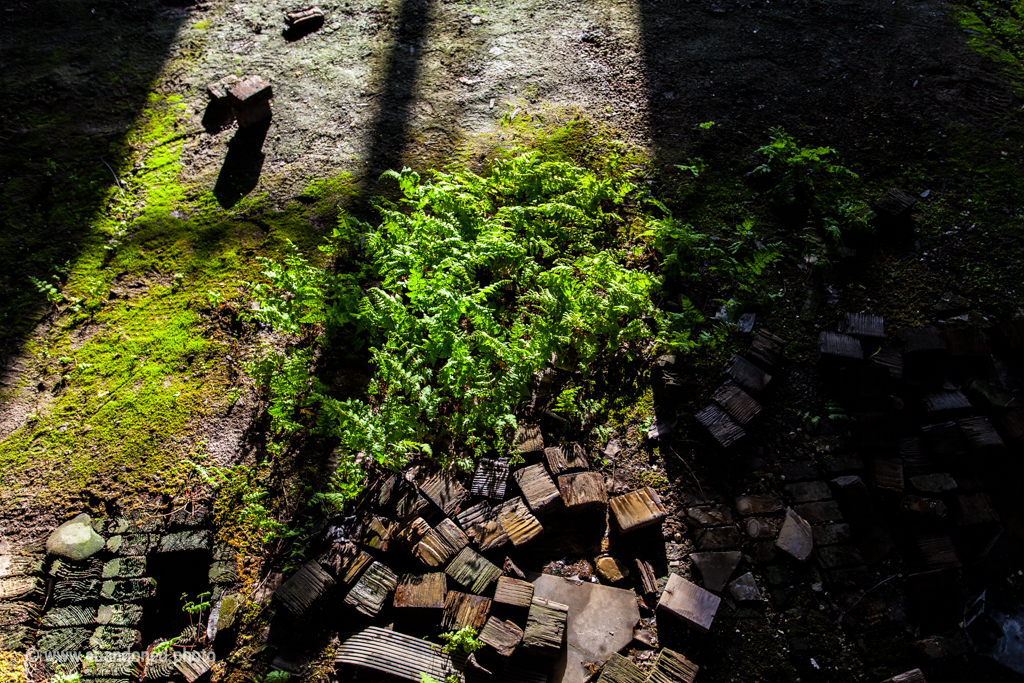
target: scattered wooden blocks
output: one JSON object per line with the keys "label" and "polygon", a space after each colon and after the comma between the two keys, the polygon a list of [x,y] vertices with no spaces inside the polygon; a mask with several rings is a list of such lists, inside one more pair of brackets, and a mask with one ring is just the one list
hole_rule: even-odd
{"label": "scattered wooden blocks", "polygon": [[510,657],[523,638],[523,631],[515,624],[509,621],[502,621],[492,616],[486,622],[478,637],[480,641],[490,646],[500,655],[504,657]]}
{"label": "scattered wooden blocks", "polygon": [[837,328],[840,333],[860,338],[866,338],[874,342],[878,342],[884,338],[884,317],[861,313],[846,313]]}
{"label": "scattered wooden blocks", "polygon": [[733,381],[729,380],[719,387],[713,395],[712,400],[716,403],[741,425],[747,424],[761,412],[762,408],[755,400]]}
{"label": "scattered wooden blocks", "polygon": [[507,533],[500,523],[497,510],[492,509],[488,502],[484,501],[459,514],[456,519],[471,541],[477,545],[481,551],[485,552],[503,546],[509,539]]}
{"label": "scattered wooden blocks", "polygon": [[726,412],[716,405],[709,405],[694,416],[698,421],[723,448],[728,448],[744,437],[746,433],[741,426],[735,423]]}
{"label": "scattered wooden blocks", "polygon": [[384,606],[388,594],[396,589],[399,577],[387,567],[378,562],[373,562],[345,597],[344,602],[355,607],[357,611],[368,616],[375,616]]}
{"label": "scattered wooden blocks", "polygon": [[458,630],[464,627],[471,627],[479,632],[486,622],[492,603],[490,598],[453,591],[449,591],[445,601],[442,627],[447,630]]}
{"label": "scattered wooden blocks", "polygon": [[244,128],[267,119],[272,115],[270,104],[273,94],[271,85],[259,76],[248,76],[239,83],[230,88],[228,92],[228,99],[233,109],[240,128]]}
{"label": "scattered wooden blocks", "polygon": [[583,472],[579,473],[562,475],[558,477],[558,486],[567,510],[576,511],[594,508],[604,508],[608,503],[608,496],[603,475],[596,472]]}
{"label": "scattered wooden blocks", "polygon": [[469,547],[464,547],[446,568],[445,573],[451,578],[474,593],[479,594],[483,593],[489,585],[503,575],[501,569]]}
{"label": "scattered wooden blocks", "polygon": [[452,516],[459,512],[463,503],[469,498],[470,494],[450,472],[441,472],[428,479],[420,488],[421,492],[447,516]]}
{"label": "scattered wooden blocks", "polygon": [[350,585],[372,561],[372,557],[352,543],[341,543],[332,545],[328,550],[324,552],[318,560],[321,566],[339,582],[345,585]]}
{"label": "scattered wooden blocks", "polygon": [[505,495],[509,470],[509,459],[481,459],[478,463],[471,486],[471,494],[494,500],[502,500]]}
{"label": "scattered wooden blocks", "polygon": [[969,446],[972,451],[983,451],[1000,449],[1004,446],[1004,442],[988,418],[979,416],[959,420],[957,423]]}
{"label": "scattered wooden blocks", "polygon": [[819,363],[825,362],[839,364],[863,360],[864,356],[860,341],[852,336],[824,331],[820,334],[818,343]]}
{"label": "scattered wooden blocks", "polygon": [[648,677],[648,683],[693,683],[700,668],[681,654],[668,649],[663,649],[659,654],[653,668]]}
{"label": "scattered wooden blocks", "polygon": [[564,446],[548,447],[544,449],[545,457],[552,474],[557,475],[573,471],[590,469],[585,450],[578,443],[572,443]]}
{"label": "scattered wooden blocks", "polygon": [[445,519],[434,528],[429,531],[417,545],[414,551],[414,555],[429,567],[439,567],[443,565],[453,556],[467,545],[469,541],[466,535],[449,519]]}
{"label": "scattered wooden blocks", "polygon": [[543,535],[544,530],[539,521],[531,512],[519,496],[504,503],[498,510],[499,522],[516,548],[527,544]]}
{"label": "scattered wooden blocks", "polygon": [[519,486],[527,503],[534,514],[541,515],[553,511],[560,505],[561,497],[558,489],[542,463],[516,470],[512,475]]}
{"label": "scattered wooden blocks", "polygon": [[333,578],[315,561],[309,561],[275,591],[274,598],[286,607],[294,616],[301,617],[322,598],[334,588],[336,584]]}
{"label": "scattered wooden blocks", "polygon": [[871,208],[877,214],[885,216],[893,219],[901,217],[908,212],[917,201],[916,197],[900,189],[894,188],[876,202]]}
{"label": "scattered wooden blocks", "polygon": [[556,658],[559,654],[564,640],[567,621],[568,606],[554,601],[540,598],[532,598],[523,640],[524,648],[530,653],[552,658]]}
{"label": "scattered wooden blocks", "polygon": [[721,600],[718,596],[684,579],[676,574],[672,574],[659,602],[659,609],[674,615],[688,625],[702,632],[708,632],[712,624]]}
{"label": "scattered wooden blocks", "polygon": [[596,683],[644,683],[646,678],[643,671],[632,662],[618,653],[614,653],[604,666],[601,674]]}
{"label": "scattered wooden blocks", "polygon": [[763,328],[754,339],[747,354],[750,358],[764,367],[770,369],[778,368],[784,358],[783,351],[785,343],[782,339],[772,334]]}
{"label": "scattered wooden blocks", "polygon": [[755,393],[763,391],[771,380],[771,376],[743,357],[734,355],[727,363],[724,369],[724,373],[747,391]]}
{"label": "scattered wooden blocks", "polygon": [[609,502],[617,527],[623,533],[629,533],[659,523],[667,516],[667,512],[657,493],[650,486],[613,498]]}
{"label": "scattered wooden blocks", "polygon": [[408,574],[402,577],[395,590],[394,601],[394,607],[402,608],[444,609],[448,592],[445,573],[440,572],[421,575]]}
{"label": "scattered wooden blocks", "polygon": [[503,576],[498,578],[494,596],[494,602],[520,608],[530,608],[533,599],[534,586],[527,581]]}
{"label": "scattered wooden blocks", "polygon": [[352,635],[335,650],[335,662],[377,670],[396,677],[419,682],[424,675],[438,681],[443,681],[451,675],[461,680],[462,667],[456,668],[452,655],[443,652],[441,647],[416,637],[377,627],[369,627]]}
{"label": "scattered wooden blocks", "polygon": [[544,441],[539,425],[519,425],[513,439],[513,445],[519,452],[524,453],[539,451],[544,450]]}

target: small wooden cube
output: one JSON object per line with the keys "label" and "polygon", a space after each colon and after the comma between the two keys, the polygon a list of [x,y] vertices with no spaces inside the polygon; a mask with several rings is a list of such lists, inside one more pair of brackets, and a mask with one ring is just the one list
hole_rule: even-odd
{"label": "small wooden cube", "polygon": [[321,555],[318,563],[339,582],[345,585],[350,585],[372,561],[372,557],[352,543],[335,544]]}
{"label": "small wooden cube", "polygon": [[451,578],[474,593],[479,594],[502,575],[502,570],[475,551],[465,546],[446,568],[445,573]]}
{"label": "small wooden cube", "polygon": [[785,344],[782,339],[772,334],[766,330],[762,329],[757,335],[751,344],[750,348],[747,355],[754,361],[769,369],[777,368],[781,363],[783,359],[783,351]]}
{"label": "small wooden cube", "polygon": [[521,608],[529,608],[533,599],[534,589],[533,584],[523,580],[503,576],[498,579],[494,597],[494,602]]}
{"label": "small wooden cube", "polygon": [[477,465],[471,487],[471,494],[499,501],[504,498],[509,474],[509,459],[481,459]]}
{"label": "small wooden cube", "polygon": [[650,486],[613,498],[609,502],[617,527],[622,533],[626,533],[659,523],[667,516],[667,512],[657,493]]}
{"label": "small wooden cube", "polygon": [[721,600],[718,596],[684,579],[676,574],[672,574],[659,602],[659,609],[674,615],[688,625],[702,632],[708,632],[712,624]]}
{"label": "small wooden cube", "polygon": [[468,626],[479,632],[486,622],[492,603],[491,599],[484,597],[450,590],[445,601],[444,614],[442,627],[447,630],[457,630]]}
{"label": "small wooden cube", "polygon": [[544,530],[538,519],[532,514],[521,498],[517,497],[504,503],[498,510],[498,517],[501,525],[514,545],[518,548],[527,544],[543,535]]}
{"label": "small wooden cube", "polygon": [[838,362],[838,363],[863,360],[864,356],[861,342],[853,336],[824,331],[820,333],[818,344],[819,362]]}
{"label": "small wooden cube", "polygon": [[515,449],[522,453],[541,451],[544,449],[544,440],[539,426],[535,425],[519,425],[513,439],[513,445]]}
{"label": "small wooden cube", "polygon": [[579,444],[573,443],[564,446],[550,447],[544,449],[545,457],[551,472],[556,475],[573,471],[590,469],[585,450]]}
{"label": "small wooden cube", "polygon": [[406,574],[396,586],[394,598],[394,607],[401,608],[444,609],[447,595],[446,573],[436,572],[423,575]]}
{"label": "small wooden cube", "polygon": [[876,341],[884,338],[884,321],[883,317],[864,313],[846,313],[838,328],[839,332],[843,334],[861,338],[868,338]]}
{"label": "small wooden cube", "polygon": [[478,636],[479,640],[492,647],[500,655],[504,657],[510,657],[523,638],[523,632],[515,623],[508,621],[503,621],[492,616],[488,620]]}
{"label": "small wooden cube", "polygon": [[555,510],[561,503],[561,497],[558,489],[543,464],[537,464],[516,471],[512,474],[523,494],[525,500],[534,514],[541,515]]}
{"label": "small wooden cube", "polygon": [[558,477],[558,484],[565,506],[567,510],[583,510],[593,508],[603,509],[608,503],[608,497],[603,476],[596,472],[582,472],[580,473],[562,475]]}

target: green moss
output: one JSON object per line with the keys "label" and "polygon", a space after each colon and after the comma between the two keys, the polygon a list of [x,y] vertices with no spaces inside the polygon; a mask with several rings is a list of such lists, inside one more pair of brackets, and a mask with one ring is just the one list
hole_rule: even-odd
{"label": "green moss", "polygon": [[1002,67],[1009,77],[1018,95],[1024,94],[1024,2],[1017,0],[988,1],[982,0],[960,0],[957,4],[962,7],[954,13],[960,24],[969,36],[968,42],[976,50]]}

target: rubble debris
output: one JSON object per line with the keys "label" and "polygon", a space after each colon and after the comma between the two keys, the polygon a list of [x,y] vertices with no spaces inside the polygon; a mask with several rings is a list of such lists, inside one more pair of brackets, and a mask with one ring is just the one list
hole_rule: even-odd
{"label": "rubble debris", "polygon": [[759,602],[763,599],[752,573],[748,572],[728,584],[728,591],[734,599],[739,602]]}
{"label": "rubble debris", "polygon": [[738,551],[694,553],[689,556],[699,572],[705,588],[716,593],[722,591],[725,587],[742,558],[742,553]]}
{"label": "rubble debris", "polygon": [[485,459],[478,460],[470,490],[473,495],[499,501],[504,500],[510,468],[508,459]]}
{"label": "rubble debris", "polygon": [[545,657],[554,658],[558,656],[565,638],[566,625],[568,616],[568,606],[554,601],[535,597],[531,601],[526,627],[524,632],[523,643],[525,649],[532,654],[538,654]]}
{"label": "rubble debris", "polygon": [[630,575],[628,567],[622,561],[610,556],[601,556],[596,561],[596,570],[599,576],[609,583],[616,583],[625,579]]}
{"label": "rubble debris", "polygon": [[659,610],[672,614],[693,628],[706,633],[711,627],[721,599],[712,593],[684,579],[676,574],[672,574],[658,604]]}
{"label": "rubble debris", "polygon": [[610,499],[609,503],[616,525],[620,532],[627,533],[634,531],[659,523],[667,516],[667,512],[656,491],[648,486],[644,488]]}
{"label": "rubble debris", "polygon": [[397,526],[396,522],[374,515],[367,525],[360,540],[362,544],[370,548],[386,552],[388,551],[389,546],[393,532]]}
{"label": "rubble debris", "polygon": [[519,487],[527,504],[535,515],[542,515],[552,512],[560,506],[562,498],[557,487],[543,464],[536,464],[515,471],[512,475]]}
{"label": "rubble debris", "polygon": [[658,585],[657,578],[653,566],[649,563],[638,557],[636,560],[640,582],[642,594],[646,596],[653,595],[658,593]]}
{"label": "rubble debris", "polygon": [[786,517],[778,538],[775,543],[776,547],[802,562],[806,561],[810,556],[813,549],[813,535],[810,524],[792,508],[787,508]]}

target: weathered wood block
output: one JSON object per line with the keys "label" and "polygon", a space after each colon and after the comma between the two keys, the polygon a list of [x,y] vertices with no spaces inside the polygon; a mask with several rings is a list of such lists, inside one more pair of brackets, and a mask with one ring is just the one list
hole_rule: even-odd
{"label": "weathered wood block", "polygon": [[601,674],[598,679],[597,683],[644,683],[646,678],[644,672],[632,662],[618,653],[614,653],[604,666]]}
{"label": "weathered wood block", "polygon": [[513,445],[515,449],[522,453],[541,451],[544,449],[544,441],[539,425],[519,425],[513,439]]}
{"label": "weathered wood block", "polygon": [[1024,440],[1024,409],[1016,408],[1005,411],[998,420],[1000,430],[1007,441],[1017,444]]}
{"label": "weathered wood block", "polygon": [[[377,627],[369,627],[352,635],[339,646],[335,653],[335,663],[372,669],[396,677],[417,682],[425,675],[442,682],[452,675],[462,681],[461,666],[457,668],[451,654],[444,653],[441,647],[416,637]],[[370,677],[374,680],[381,677]]]}
{"label": "weathered wood block", "polygon": [[618,529],[623,533],[634,531],[659,523],[667,516],[667,512],[656,491],[648,486],[624,495],[613,498],[609,501],[610,507]]}
{"label": "weathered wood block", "polygon": [[392,546],[394,550],[411,554],[414,552],[416,546],[429,532],[431,528],[429,524],[421,517],[417,517],[398,527],[398,529],[393,535]]}
{"label": "weathered wood block", "polygon": [[940,569],[948,567],[957,567],[961,565],[952,541],[948,534],[941,531],[921,534],[915,537],[915,542],[923,564],[929,569]]}
{"label": "weathered wood block", "polygon": [[582,472],[580,473],[562,475],[558,477],[558,486],[566,508],[572,511],[584,510],[589,508],[602,509],[608,505],[608,496],[603,475],[596,472]]}
{"label": "weathered wood block", "polygon": [[675,616],[691,627],[706,633],[711,627],[721,599],[712,593],[684,579],[676,574],[672,574],[659,602],[658,608]]}
{"label": "weathered wood block", "polygon": [[271,84],[258,76],[249,76],[228,90],[228,100],[234,110],[240,129],[269,118],[272,114],[269,102],[273,95]]}
{"label": "weathered wood block", "polygon": [[508,605],[520,608],[529,608],[533,599],[534,589],[533,584],[527,581],[504,576],[498,578],[497,584],[494,597],[494,602]]}
{"label": "weathered wood block", "polygon": [[698,666],[681,654],[666,648],[660,652],[654,666],[648,677],[648,683],[693,683],[699,670]]}
{"label": "weathered wood block", "polygon": [[[41,628],[62,628],[80,626],[90,626],[96,622],[96,608],[76,605],[66,607],[52,608],[46,612],[40,624]],[[39,613],[35,608],[29,609],[26,605],[26,612],[34,613],[37,618]],[[0,612],[0,620],[11,612]],[[14,621],[13,623],[23,623],[23,621]],[[24,603],[12,603],[16,606]],[[2,625],[12,625],[8,623]]]}
{"label": "weathered wood block", "polygon": [[876,354],[871,359],[871,363],[876,366],[885,368],[892,380],[899,381],[903,379],[903,358],[902,349],[894,346],[884,347]]}
{"label": "weathered wood block", "polygon": [[418,517],[427,509],[429,503],[416,487],[399,475],[394,475],[383,483],[377,493],[376,503],[385,511],[392,512],[397,519],[402,520]]}
{"label": "weathered wood block", "polygon": [[209,673],[211,669],[210,661],[212,661],[212,657],[208,658],[202,652],[186,650],[180,653],[180,657],[176,658],[174,665],[178,672],[183,676],[187,683],[193,683]]}
{"label": "weathered wood block", "polygon": [[492,603],[490,598],[453,591],[449,591],[445,601],[444,614],[442,626],[445,630],[458,630],[464,627],[471,627],[479,632],[486,622]]}
{"label": "weathered wood block", "polygon": [[201,550],[210,550],[212,542],[212,536],[210,530],[203,530],[201,531],[185,531],[166,534],[162,536],[156,549],[157,553]]}
{"label": "weathered wood block", "polygon": [[761,406],[735,382],[728,380],[712,394],[712,400],[716,403],[741,425],[747,424],[761,412]]}
{"label": "weathered wood block", "polygon": [[928,392],[923,395],[922,400],[924,408],[927,412],[931,413],[960,411],[969,409],[972,406],[966,396],[958,390],[941,390]]}
{"label": "weathered wood block", "polygon": [[365,546],[384,552],[388,550],[392,535],[397,526],[396,522],[377,516],[373,516],[367,526],[360,541]]}
{"label": "weathered wood block", "polygon": [[306,9],[287,12],[285,15],[285,22],[289,28],[304,33],[312,31],[323,25],[324,21],[324,14],[323,10],[316,6]]}
{"label": "weathered wood block", "polygon": [[755,393],[765,390],[772,377],[743,357],[734,355],[727,363],[724,369],[724,373],[747,391]]}
{"label": "weathered wood block", "polygon": [[300,617],[304,614],[332,590],[336,585],[334,580],[316,561],[309,561],[279,587],[274,594],[274,598],[290,611],[294,615]]}
{"label": "weathered wood block", "polygon": [[500,522],[498,512],[490,507],[488,502],[484,501],[459,514],[456,519],[458,523],[465,531],[471,542],[476,544],[481,551],[485,552],[499,547],[505,544],[509,539],[507,534]]}
{"label": "weathered wood block", "polygon": [[0,554],[0,579],[18,576],[24,576],[37,575],[42,573],[45,561],[45,557],[38,555],[6,555]]}
{"label": "weathered wood block", "polygon": [[474,593],[479,594],[483,593],[489,585],[498,579],[502,574],[501,568],[495,565],[471,548],[465,546],[446,568],[445,573],[451,578]]}
{"label": "weathered wood block", "polygon": [[119,626],[137,626],[141,623],[143,614],[143,607],[137,604],[123,603],[124,604],[100,605],[97,611],[96,623],[101,624],[107,624]]}
{"label": "weathered wood block", "polygon": [[524,648],[530,653],[552,658],[557,657],[564,641],[567,621],[568,606],[557,602],[541,598],[532,598],[523,640]]}
{"label": "weathered wood block", "polygon": [[545,457],[552,474],[557,475],[573,471],[589,469],[589,463],[584,449],[578,443],[571,443],[564,446],[548,447],[544,449]]}
{"label": "weathered wood block", "polygon": [[987,417],[978,416],[959,420],[957,423],[967,442],[969,447],[973,451],[983,451],[1000,449],[1004,447],[1004,443],[994,426]]}
{"label": "weathered wood block", "polygon": [[538,519],[533,515],[520,497],[516,497],[504,503],[498,510],[498,520],[515,547],[521,547],[543,536],[544,530]]}
{"label": "weathered wood block", "polygon": [[884,338],[884,317],[862,313],[845,313],[838,326],[838,331],[843,334],[861,338],[867,338],[875,342]]}
{"label": "weathered wood block", "polygon": [[468,544],[469,539],[451,520],[445,519],[427,533],[417,545],[413,553],[422,562],[429,567],[439,567],[444,565],[447,561]]}
{"label": "weathered wood block", "polygon": [[927,683],[926,678],[925,678],[921,669],[915,669],[896,675],[882,682],[884,683]]}
{"label": "weathered wood block", "polygon": [[536,464],[513,472],[512,476],[516,481],[527,503],[534,514],[541,515],[555,510],[560,506],[561,498],[559,491],[543,464]]}
{"label": "weathered wood block", "polygon": [[891,218],[897,218],[901,217],[907,213],[917,201],[916,197],[898,188],[894,188],[876,202],[871,208],[877,214]]}
{"label": "weathered wood block", "polygon": [[320,565],[337,581],[345,585],[350,585],[372,561],[372,557],[352,543],[339,543],[333,545],[318,558]]}
{"label": "weathered wood block", "polygon": [[819,336],[818,344],[819,362],[845,363],[863,360],[864,356],[860,341],[853,336],[824,331]]}
{"label": "weathered wood block", "polygon": [[504,657],[510,657],[523,638],[523,631],[513,622],[500,620],[492,616],[486,622],[478,637],[480,641],[490,646],[500,655]]}
{"label": "weathered wood block", "polygon": [[504,498],[510,469],[508,459],[481,459],[478,463],[471,486],[471,494],[499,501]]}
{"label": "weathered wood block", "polygon": [[904,477],[902,460],[898,458],[887,459],[879,457],[875,461],[874,465],[875,483],[876,487],[883,489],[899,492],[903,492],[905,484]]}
{"label": "weathered wood block", "polygon": [[368,616],[375,616],[383,607],[389,594],[397,588],[398,576],[389,568],[378,562],[373,562],[345,597],[344,602],[355,607],[357,611]]}
{"label": "weathered wood block", "polygon": [[1000,521],[1000,517],[993,507],[991,499],[985,491],[970,494],[957,496],[953,509],[956,526],[962,528],[986,525],[997,525]]}
{"label": "weathered wood block", "polygon": [[728,414],[717,405],[709,405],[694,416],[698,421],[723,448],[728,448],[744,437],[746,433],[740,425],[736,424]]}
{"label": "weathered wood block", "polygon": [[446,573],[436,572],[423,575],[405,574],[395,588],[394,607],[401,608],[444,609],[447,595]]}
{"label": "weathered wood block", "polygon": [[[36,623],[39,618],[39,608],[31,603],[15,602],[4,602],[0,604],[0,627],[3,627],[26,623]],[[55,624],[52,626],[47,626],[45,617],[43,627],[51,627],[58,625],[67,625],[69,626],[81,624]],[[51,609],[47,614],[47,616],[59,610],[55,609]],[[85,609],[77,607],[73,609]]]}
{"label": "weathered wood block", "polygon": [[922,426],[922,435],[927,451],[940,460],[967,452],[968,445],[962,431],[954,421]]}
{"label": "weathered wood block", "polygon": [[752,342],[747,354],[753,361],[770,370],[778,369],[784,359],[783,353],[785,341],[762,328]]}
{"label": "weathered wood block", "polygon": [[459,512],[463,503],[469,498],[470,494],[451,473],[441,472],[428,479],[420,488],[422,493],[441,510],[447,516],[452,516]]}
{"label": "weathered wood block", "polygon": [[636,563],[641,584],[641,590],[643,595],[653,595],[658,592],[657,577],[652,565],[643,559],[637,558]]}

